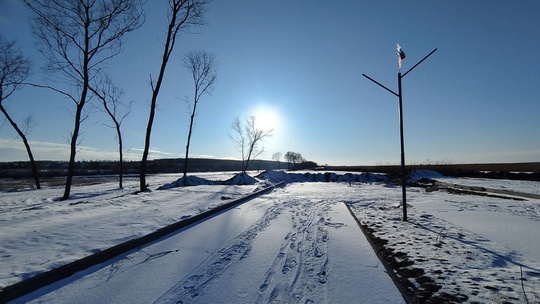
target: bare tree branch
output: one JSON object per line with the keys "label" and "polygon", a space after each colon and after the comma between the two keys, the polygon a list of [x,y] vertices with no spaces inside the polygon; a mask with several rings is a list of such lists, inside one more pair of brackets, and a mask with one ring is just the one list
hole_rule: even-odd
{"label": "bare tree branch", "polygon": [[242,125],[240,118],[236,118],[232,125],[233,135],[229,134],[229,136],[235,143],[242,156],[242,172],[245,173],[254,159],[261,155],[264,151],[264,146],[260,146],[266,138],[271,137],[273,130],[264,130],[256,127],[256,116],[251,116],[245,120],[245,125]]}
{"label": "bare tree branch", "polygon": [[20,51],[15,48],[15,41],[7,41],[2,37],[0,35],[0,112],[2,112],[6,119],[21,138],[25,147],[30,160],[31,169],[35,180],[36,188],[41,189],[40,185],[36,162],[34,160],[30,145],[25,134],[31,126],[31,116],[25,120],[22,127],[19,127],[4,106],[4,102],[11,97],[14,92],[22,87],[30,71],[30,62],[23,55]]}
{"label": "bare tree branch", "polygon": [[190,114],[190,121],[185,155],[183,176],[187,176],[190,143],[198,104],[202,95],[206,93],[210,94],[217,79],[217,60],[215,59],[215,55],[201,50],[194,51],[191,51],[184,55],[183,61],[183,65],[191,74],[194,84],[193,109],[190,105],[189,99],[186,99]]}
{"label": "bare tree branch", "polygon": [[97,89],[91,86],[89,88],[98,98],[101,102],[103,109],[108,115],[113,123],[110,127],[115,129],[116,133],[116,138],[118,143],[119,161],[119,188],[123,188],[123,146],[121,126],[125,118],[130,114],[133,102],[125,103],[122,101],[123,91],[114,85],[110,77],[104,76],[99,83],[99,88]]}

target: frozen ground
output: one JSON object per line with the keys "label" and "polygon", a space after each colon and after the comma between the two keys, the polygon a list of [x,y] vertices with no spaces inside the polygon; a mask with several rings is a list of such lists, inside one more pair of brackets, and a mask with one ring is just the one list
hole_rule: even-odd
{"label": "frozen ground", "polygon": [[[362,198],[350,203],[355,213],[380,241],[388,251],[387,256],[403,277],[420,290],[427,290],[430,297],[439,297],[443,303],[450,301],[474,303],[540,303],[540,233],[540,200],[518,201],[506,199],[450,194],[444,191],[427,193],[418,188],[408,188],[408,222],[401,222],[402,209],[398,207],[401,193],[387,189],[383,190],[377,185],[361,185],[364,189]],[[488,181],[483,181],[484,186],[491,186]]]}
{"label": "frozen ground", "polygon": [[[176,301],[208,303],[222,299],[243,303],[303,300],[307,303],[346,301],[364,298],[372,303],[403,301],[369,247],[365,247],[365,239],[344,206],[347,202],[365,227],[374,228],[373,235],[386,241],[386,245],[399,265],[398,272],[419,290],[432,287],[431,297],[450,295],[468,301],[488,302],[537,303],[540,292],[540,237],[536,232],[540,226],[540,201],[532,199],[525,201],[451,194],[444,191],[426,193],[421,188],[408,188],[409,223],[400,221],[401,188],[385,185],[377,175],[285,175],[281,173],[266,176],[271,183],[283,178],[293,183],[171,237],[180,239],[171,245],[153,245],[128,254],[121,259],[66,281],[29,297],[39,302],[90,302],[91,297],[113,300],[120,286],[128,291],[124,296],[131,296],[130,302],[172,302]],[[203,185],[188,187],[176,187],[133,195],[135,181],[124,190],[117,190],[115,182],[74,188],[72,200],[62,202],[55,200],[63,194],[61,187],[37,191],[3,192],[0,199],[0,288],[177,221],[252,192],[262,185]],[[444,178],[446,182],[479,185],[488,188],[505,187],[523,192],[538,193],[540,183]],[[149,178],[151,186],[171,185],[179,176],[160,175]],[[230,174],[197,175],[210,180],[226,180]],[[135,283],[135,278],[158,272],[158,278]],[[147,300],[135,291],[154,295]]]}
{"label": "frozen ground", "polygon": [[461,178],[457,179],[453,178],[438,178],[442,181],[454,182],[458,182],[470,186],[476,186],[490,188],[494,189],[509,190],[520,192],[530,193],[535,194],[540,194],[540,183],[536,181],[527,181],[505,180],[484,179],[480,178]]}
{"label": "frozen ground", "polygon": [[105,302],[126,303],[353,303],[361,300],[367,303],[402,303],[403,299],[363,236],[340,198],[349,197],[352,192],[342,185],[312,183],[292,185],[246,203],[147,247],[135,251],[100,268],[81,275],[79,280],[69,279],[51,288],[20,300],[24,302],[34,300],[39,303],[76,302],[101,303]]}

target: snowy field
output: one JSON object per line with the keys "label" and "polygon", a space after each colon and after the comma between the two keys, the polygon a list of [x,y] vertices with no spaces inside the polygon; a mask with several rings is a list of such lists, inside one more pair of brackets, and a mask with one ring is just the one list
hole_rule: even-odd
{"label": "snowy field", "polygon": [[[445,191],[426,192],[421,188],[408,188],[409,222],[401,222],[401,188],[389,185],[378,175],[337,174],[317,175],[270,173],[249,185],[206,185],[202,179],[196,187],[174,187],[179,175],[148,176],[151,192],[132,194],[138,185],[127,181],[125,190],[119,190],[115,182],[73,188],[70,201],[58,201],[64,188],[2,192],[0,200],[0,289],[7,286],[133,238],[141,236],[179,220],[187,218],[281,180],[290,182],[285,186],[148,246],[131,252],[31,294],[14,302],[72,303],[119,302],[144,303],[220,303],[280,303],[291,302],[314,303],[400,303],[404,301],[347,209],[347,204],[365,227],[372,229],[373,236],[383,240],[396,266],[396,272],[419,291],[429,290],[427,297],[469,302],[494,303],[538,303],[540,296],[540,199],[517,200],[452,194]],[[436,177],[444,182],[491,188],[502,188],[539,194],[540,182],[480,180]],[[207,180],[225,180],[232,177],[231,173],[197,174]]]}
{"label": "snowy field", "polygon": [[[359,185],[364,189],[362,198],[351,201],[351,206],[364,225],[373,229],[373,235],[382,240],[390,251],[389,257],[394,260],[394,265],[403,266],[403,272],[409,281],[421,290],[433,292],[432,296],[439,296],[439,303],[446,303],[451,301],[473,303],[540,303],[540,207],[540,200],[519,201],[488,197],[450,194],[444,191],[426,193],[422,188],[408,188],[407,198],[410,205],[408,209],[409,222],[401,221],[402,209],[398,207],[401,196],[401,188],[381,189],[381,185]],[[486,187],[490,186],[489,181],[485,180],[481,183]],[[453,179],[454,183],[464,184],[464,181]]]}

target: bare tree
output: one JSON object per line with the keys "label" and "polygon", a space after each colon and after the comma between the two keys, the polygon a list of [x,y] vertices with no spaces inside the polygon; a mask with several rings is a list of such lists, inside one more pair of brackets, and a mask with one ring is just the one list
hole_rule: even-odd
{"label": "bare tree", "polygon": [[282,153],[281,152],[277,152],[272,155],[272,159],[278,162],[278,171],[280,168],[280,160],[282,156]]}
{"label": "bare tree", "polygon": [[175,46],[177,37],[180,31],[186,30],[191,27],[203,25],[203,15],[205,7],[211,0],[169,0],[168,19],[168,26],[164,46],[161,64],[156,83],[150,75],[150,83],[152,91],[152,95],[149,118],[146,132],[144,149],[140,166],[140,191],[147,191],[146,176],[147,161],[150,147],[150,140],[152,127],[154,119],[157,101],[167,64]]}
{"label": "bare tree", "polygon": [[70,157],[64,194],[61,199],[65,200],[69,198],[75,166],[75,160],[81,123],[86,116],[83,112],[84,106],[92,97],[89,87],[101,71],[107,61],[122,51],[124,36],[128,33],[140,27],[144,20],[142,10],[142,3],[138,0],[23,0],[35,15],[33,27],[33,31],[42,43],[40,51],[48,61],[47,69],[52,75],[57,76],[57,80],[68,85],[66,89],[55,88],[54,90],[66,96],[73,101],[76,107],[74,118],[74,128],[70,135]]}
{"label": "bare tree", "polygon": [[237,117],[234,121],[231,126],[233,133],[229,133],[229,136],[234,143],[241,154],[242,163],[241,167],[243,173],[244,172],[245,152],[245,151],[247,144],[247,138],[241,121],[239,117]]}
{"label": "bare tree", "polygon": [[236,118],[231,127],[233,134],[229,134],[229,136],[235,143],[242,156],[242,173],[246,172],[251,162],[264,152],[264,147],[259,146],[265,139],[272,136],[273,130],[264,130],[256,127],[256,116],[252,116],[245,120],[245,125],[242,124],[240,118]]}
{"label": "bare tree", "polygon": [[288,151],[284,156],[285,160],[287,161],[289,165],[289,169],[293,169],[295,168],[297,164],[304,162],[305,160],[300,153],[292,152],[293,151]]}
{"label": "bare tree", "polygon": [[116,129],[116,139],[118,143],[119,161],[119,188],[123,189],[123,146],[121,126],[124,120],[131,112],[133,101],[127,103],[122,100],[122,98],[124,91],[115,86],[109,76],[104,76],[102,80],[99,84],[99,89],[94,89],[91,85],[90,89],[98,98],[101,102],[103,109],[111,119],[113,125],[104,124],[105,126]]}
{"label": "bare tree", "polygon": [[28,141],[26,135],[26,133],[31,125],[31,115],[26,119],[22,127],[19,127],[12,117],[9,114],[4,106],[4,102],[17,90],[20,89],[30,72],[30,63],[15,47],[15,42],[6,41],[3,37],[0,36],[0,110],[21,138],[26,149],[30,162],[31,168],[35,183],[37,189],[41,189],[37,167]]}
{"label": "bare tree", "polygon": [[186,177],[187,173],[188,165],[190,142],[192,134],[194,121],[198,104],[202,95],[206,93],[210,94],[217,79],[217,62],[214,54],[200,50],[196,50],[187,53],[184,57],[183,62],[183,66],[187,68],[191,74],[194,84],[194,94],[192,103],[186,98],[190,114],[190,121],[186,147],[183,176]]}

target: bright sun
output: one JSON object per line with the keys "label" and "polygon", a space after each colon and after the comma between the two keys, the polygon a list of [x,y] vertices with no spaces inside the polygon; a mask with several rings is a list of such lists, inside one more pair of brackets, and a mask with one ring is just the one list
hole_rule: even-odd
{"label": "bright sun", "polygon": [[267,131],[270,130],[274,130],[278,127],[279,123],[279,118],[275,111],[272,110],[267,108],[258,108],[255,112],[255,116],[256,118],[255,123],[257,128]]}

